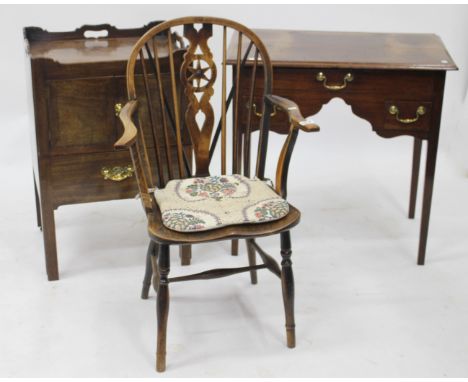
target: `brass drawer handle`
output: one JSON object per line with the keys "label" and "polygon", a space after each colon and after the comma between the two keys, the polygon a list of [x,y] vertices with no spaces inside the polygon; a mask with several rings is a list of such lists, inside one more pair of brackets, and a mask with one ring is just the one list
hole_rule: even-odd
{"label": "brass drawer handle", "polygon": [[116,116],[118,117],[123,107],[122,103],[116,103],[114,106],[115,117]]}
{"label": "brass drawer handle", "polygon": [[107,167],[102,167],[101,170],[101,175],[103,176],[104,180],[121,181],[133,176],[134,170],[134,169],[132,165],[128,165],[123,167],[117,166],[111,168]]}
{"label": "brass drawer handle", "polygon": [[399,115],[399,110],[397,106],[393,105],[391,105],[388,110],[388,112],[392,115],[394,115],[397,121],[404,124],[410,124],[415,122],[418,121],[419,117],[424,115],[426,112],[426,108],[423,106],[419,106],[416,110],[416,117],[412,118],[400,118]]}
{"label": "brass drawer handle", "polygon": [[326,89],[334,91],[342,90],[342,89],[346,88],[348,83],[353,81],[354,79],[353,75],[351,73],[347,73],[344,77],[343,79],[343,83],[340,85],[328,85],[327,82],[327,78],[326,76],[323,72],[319,72],[316,77],[316,81],[323,82],[323,85]]}
{"label": "brass drawer handle", "polygon": [[[254,102],[252,105],[252,109],[255,115],[260,118],[263,116],[263,113],[259,112],[258,113],[256,109],[256,105]],[[271,118],[277,114],[277,109],[275,105],[273,107],[273,111],[270,115]],[[248,105],[247,106],[248,108]]]}

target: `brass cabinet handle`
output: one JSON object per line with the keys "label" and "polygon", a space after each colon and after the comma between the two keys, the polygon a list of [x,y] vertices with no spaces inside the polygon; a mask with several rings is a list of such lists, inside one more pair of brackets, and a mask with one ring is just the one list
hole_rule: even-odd
{"label": "brass cabinet handle", "polygon": [[397,121],[404,124],[410,124],[416,122],[419,118],[419,117],[424,115],[426,112],[426,108],[423,106],[419,106],[416,110],[416,116],[413,118],[400,118],[399,115],[399,110],[397,106],[395,105],[391,105],[388,110],[388,112],[392,115],[394,115]]}
{"label": "brass cabinet handle", "polygon": [[[256,104],[254,102],[252,105],[252,109],[254,113],[256,116],[261,118],[263,115],[263,113],[257,112],[256,108]],[[277,111],[277,109],[275,105],[273,107],[273,111],[270,115],[270,117],[272,117],[276,115]]]}
{"label": "brass cabinet handle", "polygon": [[118,117],[123,107],[122,103],[116,103],[114,106],[114,111],[116,116]]}
{"label": "brass cabinet handle", "polygon": [[344,77],[343,79],[343,83],[340,85],[328,85],[327,82],[327,78],[325,74],[323,72],[319,72],[316,76],[316,80],[320,82],[323,82],[323,85],[326,89],[334,91],[342,90],[342,89],[346,88],[348,83],[353,81],[354,79],[353,75],[351,73],[347,73]]}
{"label": "brass cabinet handle", "polygon": [[134,169],[132,165],[128,165],[123,167],[117,166],[111,168],[109,167],[102,167],[101,170],[101,174],[105,180],[120,181],[122,181],[128,178],[133,176],[134,170]]}

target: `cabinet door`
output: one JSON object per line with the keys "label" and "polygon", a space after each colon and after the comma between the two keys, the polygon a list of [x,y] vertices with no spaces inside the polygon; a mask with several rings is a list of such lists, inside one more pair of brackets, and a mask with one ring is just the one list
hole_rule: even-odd
{"label": "cabinet door", "polygon": [[106,151],[113,150],[113,144],[117,138],[116,123],[114,109],[116,86],[114,77],[100,77],[96,78],[57,80],[48,81],[49,144],[51,154],[65,154]]}

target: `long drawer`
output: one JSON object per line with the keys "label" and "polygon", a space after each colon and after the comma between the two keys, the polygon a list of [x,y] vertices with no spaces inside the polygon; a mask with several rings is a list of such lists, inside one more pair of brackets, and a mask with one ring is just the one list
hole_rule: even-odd
{"label": "long drawer", "polygon": [[[376,132],[383,136],[411,135],[423,138],[427,136],[431,125],[431,112],[434,93],[434,76],[433,72],[417,71],[384,71],[296,68],[274,68],[273,93],[290,99],[297,103],[304,116],[313,115],[320,111],[323,105],[336,97],[342,98],[351,107],[354,114],[369,121]],[[240,107],[243,111],[241,119],[245,124],[247,120],[248,111],[249,73],[250,69],[246,67],[241,86]],[[261,76],[258,76],[254,98],[255,108],[253,112],[252,129],[258,128],[259,117],[256,115],[261,111],[263,87]],[[287,119],[283,113],[277,113],[271,117],[271,130],[281,133],[286,133],[288,129]]]}

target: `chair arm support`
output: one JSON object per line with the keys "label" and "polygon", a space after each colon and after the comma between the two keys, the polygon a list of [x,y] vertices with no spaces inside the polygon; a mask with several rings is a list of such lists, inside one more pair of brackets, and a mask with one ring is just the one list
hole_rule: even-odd
{"label": "chair arm support", "polygon": [[125,148],[129,149],[134,167],[138,185],[139,193],[143,207],[147,213],[154,209],[154,201],[150,189],[151,185],[149,185],[146,173],[148,163],[145,164],[141,157],[137,141],[138,131],[132,119],[134,114],[137,109],[138,104],[137,100],[129,100],[121,110],[119,114],[119,118],[124,128],[123,134],[114,145],[114,148],[119,149]]}
{"label": "chair arm support", "polygon": [[306,132],[316,132],[320,130],[320,127],[314,123],[310,122],[310,123],[303,117],[297,104],[290,100],[279,96],[273,95],[266,95],[265,97],[267,101],[279,110],[283,111],[288,114],[289,121],[294,127]]}
{"label": "chair arm support", "polygon": [[123,148],[128,148],[136,142],[138,131],[133,122],[132,119],[133,114],[137,108],[138,104],[137,100],[132,100],[127,102],[121,110],[119,114],[119,118],[124,128],[123,135],[119,139],[114,145],[114,148],[120,149]]}
{"label": "chair arm support", "polygon": [[279,110],[288,114],[290,125],[289,132],[281,150],[276,169],[275,191],[285,199],[287,195],[287,179],[290,161],[299,130],[307,132],[316,132],[320,130],[319,126],[311,122],[309,123],[302,115],[296,103],[285,98],[273,95],[266,95],[265,97],[268,102]]}

